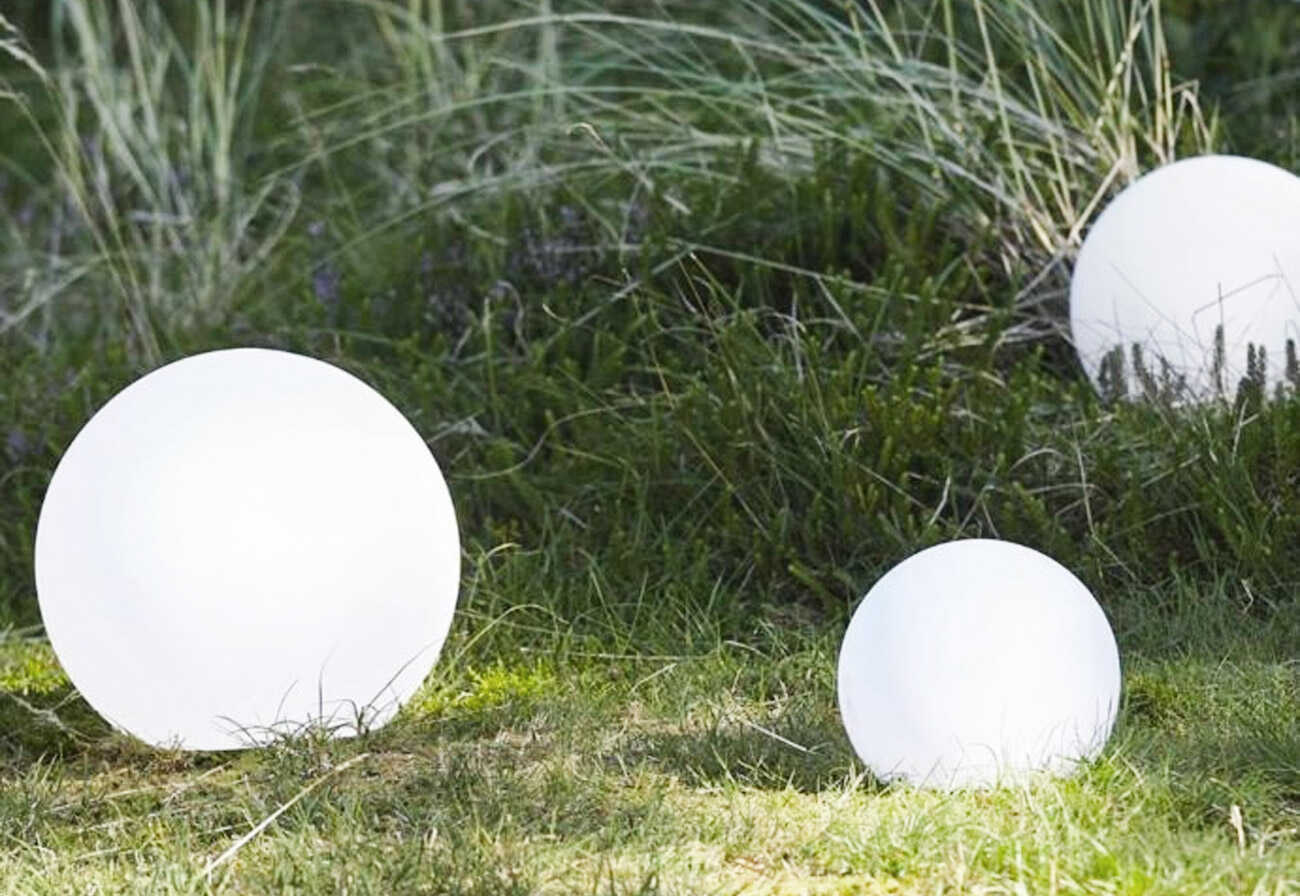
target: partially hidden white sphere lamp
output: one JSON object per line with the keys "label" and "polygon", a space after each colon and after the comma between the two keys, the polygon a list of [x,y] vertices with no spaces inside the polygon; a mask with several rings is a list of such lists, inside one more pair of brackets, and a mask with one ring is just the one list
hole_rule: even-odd
{"label": "partially hidden white sphere lamp", "polygon": [[[1222,394],[1231,398],[1247,369],[1249,345],[1263,350],[1266,387],[1283,381],[1287,339],[1300,343],[1300,177],[1273,165],[1249,158],[1210,154],[1165,165],[1141,177],[1113,199],[1091,227],[1077,257],[1070,288],[1070,326],[1075,347],[1088,376],[1101,387],[1108,356],[1118,360],[1124,398],[1143,394],[1142,378],[1133,360],[1133,345],[1139,346],[1142,365],[1156,386],[1174,386],[1179,399],[1203,400]],[[1221,330],[1221,352],[1216,349],[1216,331]]]}
{"label": "partially hidden white sphere lamp", "polygon": [[393,405],[360,379],[328,363],[283,351],[241,348],[194,355],[159,368],[123,389],[96,413],[73,440],[56,468],[41,509],[35,543],[35,573],[40,610],[52,646],[75,687],[108,722],[154,745],[217,751],[261,744],[314,724],[342,737],[384,724],[421,683],[438,656],[453,617],[459,582],[459,536],[448,488],[423,438]]}
{"label": "partially hidden white sphere lamp", "polygon": [[1104,613],[1085,586],[1058,562],[1030,548],[1004,541],[969,538],[925,549],[894,567],[875,584],[855,611],[844,638],[838,664],[838,699],[842,719],[855,752],[878,778],[937,788],[984,787],[1020,781],[1035,773],[1066,774],[1102,750],[1113,726],[1120,696],[1121,673],[1116,643]]}

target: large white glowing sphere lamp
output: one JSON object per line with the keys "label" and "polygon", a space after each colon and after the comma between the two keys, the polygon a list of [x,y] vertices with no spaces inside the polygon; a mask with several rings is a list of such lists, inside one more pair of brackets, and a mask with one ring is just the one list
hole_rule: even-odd
{"label": "large white glowing sphere lamp", "polygon": [[[1247,371],[1250,346],[1263,350],[1266,387],[1271,389],[1285,377],[1287,340],[1300,341],[1300,177],[1273,165],[1241,156],[1207,155],[1167,164],[1141,177],[1114,198],[1090,228],[1076,260],[1070,290],[1070,322],[1073,341],[1087,374],[1102,389],[1107,376],[1119,396],[1134,397],[1155,387],[1180,400],[1203,400],[1219,395],[1231,398]],[[1147,384],[1132,357],[1137,344]]]}
{"label": "large white glowing sphere lamp", "polygon": [[855,752],[878,778],[940,788],[982,787],[1019,781],[1034,773],[1066,774],[1102,750],[1114,724],[1122,681],[1116,643],[1104,613],[1086,587],[1057,561],[1029,548],[1002,540],[970,539],[944,543],[911,556],[882,576],[859,605],[844,636],[838,667],[838,699],[842,719]]}
{"label": "large white glowing sphere lamp", "polygon": [[126,387],[99,410],[72,441],[53,474],[39,517],[35,548],[35,575],[41,614],[53,648],[76,688],[108,722],[154,745],[217,750],[251,746],[316,725],[343,737],[385,723],[421,683],[439,653],[454,614],[459,576],[459,539],[452,503],[442,475],[423,438],[393,405],[360,379],[328,363],[283,351],[241,348],[195,355],[161,367]]}

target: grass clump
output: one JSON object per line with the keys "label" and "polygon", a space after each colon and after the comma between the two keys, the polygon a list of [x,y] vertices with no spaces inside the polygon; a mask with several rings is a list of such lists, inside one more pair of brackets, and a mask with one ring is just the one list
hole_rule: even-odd
{"label": "grass clump", "polygon": [[68,680],[60,668],[48,641],[18,641],[13,647],[6,651],[5,662],[0,668],[0,686],[5,692],[25,696],[36,694],[47,694],[68,686]]}
{"label": "grass clump", "polygon": [[[50,178],[64,210],[53,224],[59,247],[54,260],[64,265],[60,284],[46,286],[17,319],[36,312],[67,289],[82,301],[61,301],[60,317],[119,321],[117,329],[143,357],[157,364],[167,332],[208,322],[229,302],[230,288],[263,263],[298,209],[295,184],[273,178],[258,184],[247,167],[264,79],[278,46],[276,22],[259,22],[257,41],[250,42],[255,13],[251,8],[228,15],[225,1],[196,8],[184,35],[157,4],[125,4],[115,9],[101,4],[59,3],[52,13],[52,59],[48,67],[26,55],[25,89],[8,88],[48,156],[42,174]],[[26,253],[39,257],[43,247],[26,242]],[[107,294],[95,302],[96,290]]]}

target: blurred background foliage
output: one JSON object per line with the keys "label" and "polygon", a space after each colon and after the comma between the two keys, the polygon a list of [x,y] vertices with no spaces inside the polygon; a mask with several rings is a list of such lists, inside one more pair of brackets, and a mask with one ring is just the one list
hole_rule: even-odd
{"label": "blurred background foliage", "polygon": [[842,619],[880,571],[923,546],[960,535],[1006,537],[1050,552],[1112,603],[1133,587],[1196,577],[1248,594],[1251,612],[1293,611],[1300,577],[1300,400],[1293,395],[1194,408],[1102,402],[1073,360],[1064,309],[1071,255],[1103,200],[1155,163],[1208,150],[1239,152],[1296,169],[1300,4],[1183,2],[656,4],[295,2],[177,4],[11,1],[4,14],[36,64],[0,52],[7,102],[0,102],[0,505],[0,626],[37,623],[30,554],[41,496],[61,452],[89,414],[133,378],[185,353],[244,343],[308,352],[356,371],[392,399],[425,435],[451,483],[470,562],[504,563],[524,593],[492,599],[538,602],[569,620],[634,617],[648,601],[671,612],[705,611],[740,636],[764,606]]}

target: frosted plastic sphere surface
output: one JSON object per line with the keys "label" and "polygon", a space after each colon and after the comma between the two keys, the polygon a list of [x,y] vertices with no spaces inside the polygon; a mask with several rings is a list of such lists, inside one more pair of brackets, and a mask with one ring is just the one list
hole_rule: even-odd
{"label": "frosted plastic sphere surface", "polygon": [[893,568],[870,590],[850,621],[838,661],[838,697],[842,718],[855,751],[878,777],[934,787],[986,786],[1014,780],[1032,772],[1064,773],[1101,750],[1113,725],[1120,692],[1120,668],[1116,644],[1105,615],[1084,585],[1059,563],[1031,549],[1005,541],[972,539],[945,543],[920,552]]}
{"label": "frosted plastic sphere surface", "polygon": [[453,617],[459,577],[459,539],[453,509],[444,480],[424,441],[396,408],[361,380],[329,364],[287,352],[233,348],[189,357],[147,374],[116,395],[80,430],[55,470],[41,509],[35,544],[35,572],[40,609],[53,649],[80,693],[111,723],[154,745],[219,750],[260,744],[311,722],[345,736],[386,722],[420,684],[437,657]]}
{"label": "frosted plastic sphere surface", "polygon": [[[1160,380],[1164,361],[1171,379],[1184,378],[1180,398],[1198,400],[1222,393],[1231,399],[1247,368],[1248,343],[1264,347],[1269,388],[1284,376],[1287,338],[1300,341],[1300,178],[1273,165],[1244,157],[1208,155],[1168,164],[1140,178],[1117,196],[1095,221],[1078,255],[1070,290],[1071,333],[1082,363],[1094,383],[1101,384],[1103,357],[1122,346],[1125,395],[1138,395],[1141,388],[1131,354],[1134,342],[1142,346],[1143,366]],[[1223,373],[1215,375],[1215,332],[1223,326]]]}

